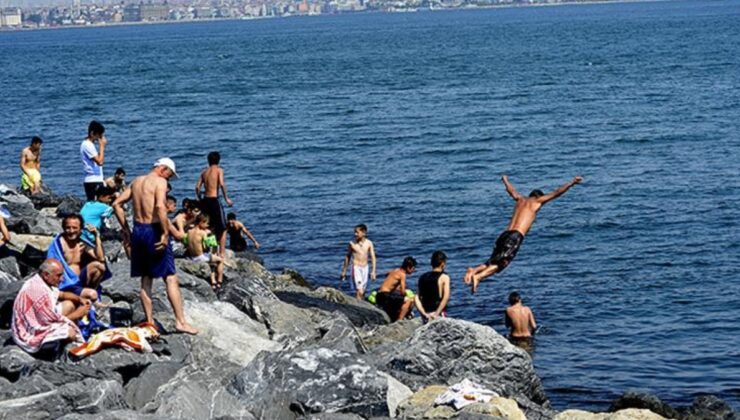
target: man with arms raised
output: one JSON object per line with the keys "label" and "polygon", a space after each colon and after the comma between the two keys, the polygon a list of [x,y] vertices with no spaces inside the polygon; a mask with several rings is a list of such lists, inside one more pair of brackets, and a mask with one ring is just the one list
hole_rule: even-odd
{"label": "man with arms raised", "polygon": [[471,292],[475,293],[480,281],[496,273],[503,271],[515,257],[522,242],[532,225],[541,206],[565,193],[573,186],[582,182],[582,177],[577,177],[548,194],[544,194],[541,190],[533,190],[528,197],[523,196],[517,192],[513,185],[509,181],[505,174],[502,179],[508,193],[516,203],[511,220],[506,230],[497,239],[494,250],[489,260],[475,268],[468,268],[464,278],[465,283],[471,284]]}
{"label": "man with arms raised", "polygon": [[[152,292],[153,278],[163,278],[166,283],[168,297],[174,313],[176,322],[175,327],[178,331],[195,335],[199,331],[189,325],[185,319],[170,237],[170,229],[166,202],[167,180],[172,177],[177,177],[175,164],[170,158],[161,158],[155,162],[149,174],[137,177],[113,204],[116,216],[123,230],[124,246],[131,248],[131,277],[141,277],[141,288],[140,295],[146,318],[146,322],[153,323]],[[134,226],[133,233],[130,229],[122,205],[133,200]]]}

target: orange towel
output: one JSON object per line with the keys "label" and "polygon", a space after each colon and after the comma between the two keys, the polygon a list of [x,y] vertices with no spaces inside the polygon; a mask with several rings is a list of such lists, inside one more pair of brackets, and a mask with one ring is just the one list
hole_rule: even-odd
{"label": "orange towel", "polygon": [[145,353],[152,352],[152,348],[147,340],[155,341],[160,337],[159,333],[154,325],[147,323],[143,323],[135,327],[119,328],[109,329],[101,332],[91,337],[89,341],[81,345],[69,350],[70,354],[80,358],[89,356],[107,347],[117,346],[123,348],[128,351],[137,351]]}

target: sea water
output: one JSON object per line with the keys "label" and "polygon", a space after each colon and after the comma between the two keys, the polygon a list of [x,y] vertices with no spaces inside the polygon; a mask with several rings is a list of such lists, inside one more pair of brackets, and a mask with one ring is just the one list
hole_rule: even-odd
{"label": "sea water", "polygon": [[[447,252],[453,287],[449,315],[486,324],[504,334],[503,313],[509,292],[518,289],[542,326],[533,360],[555,407],[606,408],[609,401],[628,389],[650,390],[669,402],[687,404],[697,393],[716,393],[737,407],[740,400],[740,306],[738,222],[740,218],[740,1],[719,0],[508,8],[490,10],[348,15],[244,21],[53,30],[0,33],[0,180],[18,183],[20,151],[35,134],[44,138],[42,173],[54,191],[83,195],[79,146],[90,120],[98,119],[107,127],[106,175],[123,165],[131,177],[146,172],[157,157],[171,156],[182,176],[172,184],[179,199],[192,195],[207,152],[219,149],[234,210],[262,243],[261,254],[270,268],[295,267],[316,284],[338,286],[342,260],[355,224],[366,223],[377,250],[379,278],[412,254],[425,272],[434,249]],[[585,181],[542,209],[517,258],[506,271],[483,283],[474,297],[462,282],[464,270],[487,259],[497,236],[507,225],[513,204],[499,179],[504,173],[524,195],[534,188],[551,190],[580,174]]]}

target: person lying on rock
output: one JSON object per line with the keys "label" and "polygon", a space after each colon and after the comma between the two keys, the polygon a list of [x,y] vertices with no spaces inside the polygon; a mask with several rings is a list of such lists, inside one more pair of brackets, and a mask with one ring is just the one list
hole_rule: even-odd
{"label": "person lying on rock", "polygon": [[442,250],[437,250],[432,254],[431,261],[432,271],[422,274],[419,279],[415,303],[417,309],[425,322],[441,316],[446,317],[446,309],[450,296],[450,277],[445,271],[447,260],[446,254]]}
{"label": "person lying on rock", "polygon": [[414,303],[414,299],[407,299],[406,294],[406,277],[416,271],[417,261],[412,257],[408,256],[403,261],[400,267],[390,271],[378,291],[376,298],[376,304],[387,313],[392,322],[401,320],[405,318],[412,308]]}
{"label": "person lying on rock", "polygon": [[474,268],[468,268],[464,278],[464,282],[471,285],[471,292],[475,293],[480,281],[504,270],[515,257],[522,242],[535,220],[537,213],[544,204],[562,195],[573,186],[582,182],[583,178],[579,176],[575,176],[572,180],[546,195],[539,189],[533,190],[528,197],[521,195],[509,181],[507,176],[503,175],[502,180],[511,198],[516,202],[512,217],[506,230],[498,237],[492,254],[488,261]]}
{"label": "person lying on rock", "polygon": [[[127,189],[114,201],[113,206],[117,218],[122,228],[124,246],[131,247],[131,277],[141,277],[141,286],[140,295],[147,322],[153,324],[152,282],[154,278],[163,278],[166,284],[167,294],[175,316],[175,329],[182,333],[197,334],[198,330],[191,326],[185,319],[182,300],[170,236],[170,222],[167,216],[166,198],[169,179],[177,176],[175,163],[169,158],[161,158],[156,161],[148,174],[135,178]],[[129,201],[133,201],[134,227],[132,232],[129,226],[123,207]]]}
{"label": "person lying on rock", "polygon": [[202,262],[210,265],[211,271],[210,279],[212,288],[216,290],[220,288],[223,281],[224,261],[221,257],[210,252],[206,252],[204,242],[209,234],[209,218],[206,214],[201,214],[196,217],[196,221],[195,225],[188,233],[187,255],[190,260],[196,262]]}
{"label": "person lying on rock", "polygon": [[74,341],[79,343],[83,342],[81,333],[73,321],[82,318],[88,313],[91,304],[89,300],[67,292],[61,292],[58,288],[64,273],[64,267],[60,261],[53,259],[47,259],[41,265],[38,273],[26,280],[15,299],[11,324],[13,340],[21,349],[43,360],[53,360],[61,355],[67,342]]}
{"label": "person lying on rock", "polygon": [[66,265],[65,269],[67,272],[64,280],[60,286],[61,290],[70,292],[95,302],[98,298],[97,290],[106,273],[105,256],[100,236],[98,231],[93,225],[87,225],[86,229],[93,238],[94,247],[90,247],[82,238],[82,229],[84,225],[84,219],[78,214],[73,214],[65,217],[62,221],[63,232],[50,247],[47,256],[49,257],[58,258],[60,252]]}

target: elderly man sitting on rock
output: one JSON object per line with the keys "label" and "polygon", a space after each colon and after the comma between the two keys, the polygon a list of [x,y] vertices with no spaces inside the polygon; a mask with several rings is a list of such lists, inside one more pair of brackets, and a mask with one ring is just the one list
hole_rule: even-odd
{"label": "elderly man sitting on rock", "polygon": [[88,313],[90,306],[90,301],[73,294],[59,291],[58,287],[63,274],[63,265],[56,259],[47,259],[41,266],[39,272],[27,280],[19,291],[14,303],[11,327],[13,339],[17,345],[25,351],[41,359],[48,360],[54,360],[63,352],[65,344],[69,341],[82,342],[81,333],[73,321],[82,318]]}

